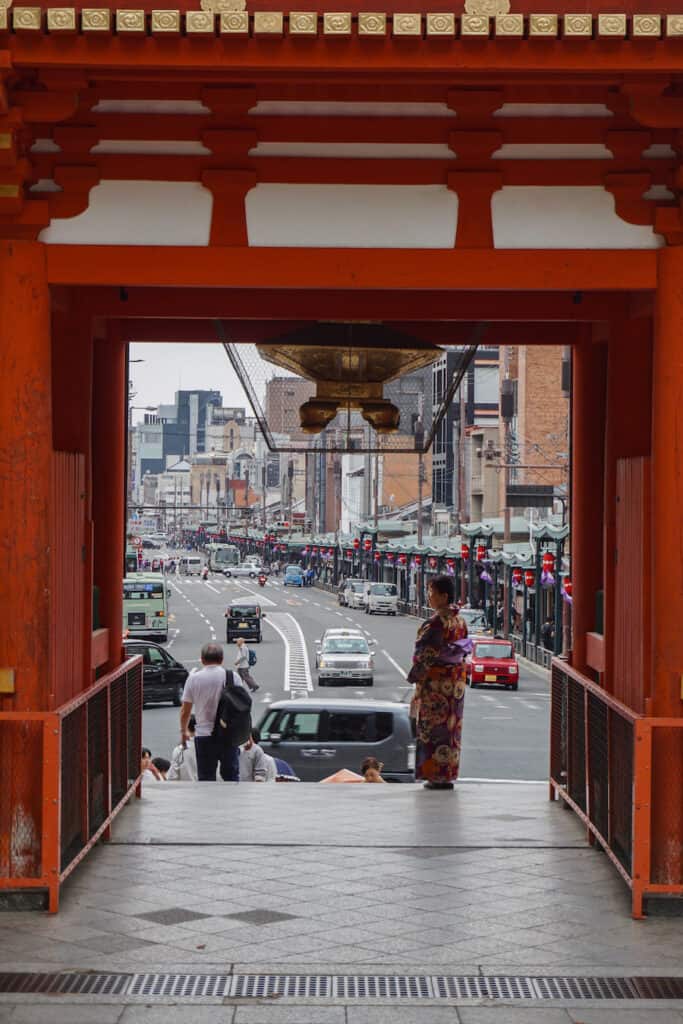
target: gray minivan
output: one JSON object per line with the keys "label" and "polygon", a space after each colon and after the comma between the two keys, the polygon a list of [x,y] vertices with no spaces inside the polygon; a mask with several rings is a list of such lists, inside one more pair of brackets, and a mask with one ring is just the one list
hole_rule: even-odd
{"label": "gray minivan", "polygon": [[409,705],[391,701],[346,699],[298,699],[274,702],[264,713],[259,723],[262,747],[269,754],[287,761],[303,782],[317,782],[343,768],[359,772],[362,759],[372,755],[384,764],[383,777],[389,782],[414,782],[415,756],[415,742],[412,722],[409,716]]}

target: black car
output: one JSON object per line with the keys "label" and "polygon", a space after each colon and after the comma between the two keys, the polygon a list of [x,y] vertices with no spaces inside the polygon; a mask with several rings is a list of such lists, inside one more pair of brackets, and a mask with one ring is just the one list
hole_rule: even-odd
{"label": "black car", "polygon": [[124,649],[128,656],[143,656],[143,704],[169,702],[176,706],[181,706],[184,686],[189,671],[162,647],[154,642],[138,639],[124,640]]}
{"label": "black car", "polygon": [[261,621],[265,614],[257,602],[235,600],[227,609],[225,613],[226,621],[226,642],[232,642],[241,636],[259,643],[262,641]]}

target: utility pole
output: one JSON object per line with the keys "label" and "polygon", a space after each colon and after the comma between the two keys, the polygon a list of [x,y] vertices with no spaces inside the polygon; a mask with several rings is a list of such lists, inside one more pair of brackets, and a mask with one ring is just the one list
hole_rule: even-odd
{"label": "utility pole", "polygon": [[266,529],[266,503],[267,499],[266,490],[267,473],[266,464],[266,457],[264,453],[261,473],[262,487],[262,513],[264,534]]}
{"label": "utility pole", "polygon": [[[501,415],[504,425],[504,517],[504,545],[511,541],[511,510],[509,504],[510,468],[510,426],[514,411],[514,387],[511,379],[507,378],[502,382],[501,393]],[[509,636],[511,626],[510,619],[511,605],[510,582],[510,573],[507,567],[504,571],[503,620],[503,631],[505,636]]]}
{"label": "utility pole", "polygon": [[373,512],[374,526],[377,531],[379,519],[379,457],[376,453],[373,458]]}

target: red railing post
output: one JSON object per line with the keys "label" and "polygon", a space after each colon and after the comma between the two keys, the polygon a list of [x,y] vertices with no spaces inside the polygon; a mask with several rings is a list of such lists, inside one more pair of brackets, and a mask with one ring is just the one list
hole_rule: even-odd
{"label": "red railing post", "polygon": [[643,895],[650,883],[651,864],[652,798],[652,751],[653,729],[651,721],[647,719],[637,719],[634,724],[634,775],[633,798],[632,859],[632,916],[637,919],[643,917]]}
{"label": "red railing post", "polygon": [[42,807],[41,842],[41,874],[46,880],[48,892],[48,909],[50,913],[57,913],[59,904],[61,857],[61,718],[56,714],[47,714],[43,721]]}

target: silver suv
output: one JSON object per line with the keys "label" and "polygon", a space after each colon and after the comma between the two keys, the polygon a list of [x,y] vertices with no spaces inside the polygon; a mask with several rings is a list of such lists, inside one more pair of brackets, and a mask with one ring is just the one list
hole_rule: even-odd
{"label": "silver suv", "polygon": [[384,763],[383,777],[389,782],[414,782],[415,742],[408,704],[386,701],[343,699],[299,699],[273,703],[264,713],[259,723],[262,747],[270,755],[287,761],[303,782],[317,782],[343,768],[359,772],[362,760],[367,756],[373,756]]}

